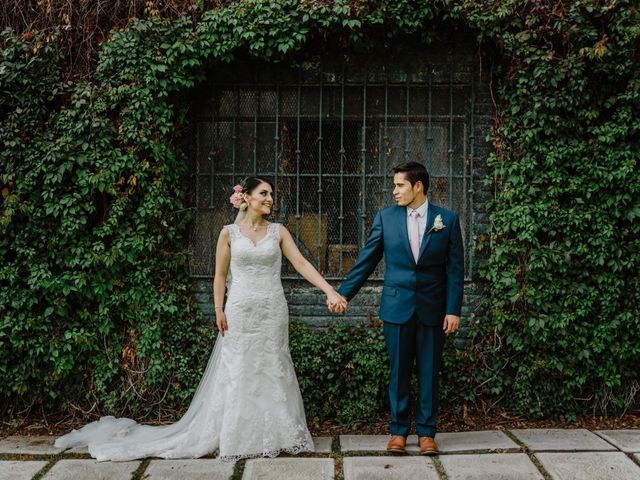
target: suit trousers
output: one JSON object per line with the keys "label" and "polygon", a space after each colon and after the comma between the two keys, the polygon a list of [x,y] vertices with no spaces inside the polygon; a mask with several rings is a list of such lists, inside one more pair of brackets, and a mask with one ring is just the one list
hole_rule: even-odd
{"label": "suit trousers", "polygon": [[438,406],[438,380],[445,337],[443,326],[428,326],[421,324],[415,314],[407,323],[400,325],[384,322],[383,330],[390,361],[389,397],[391,410],[390,434],[405,436],[409,435],[411,426],[411,396],[410,387],[413,370],[415,365],[419,388],[416,412],[416,432],[418,436],[434,437],[436,433]]}

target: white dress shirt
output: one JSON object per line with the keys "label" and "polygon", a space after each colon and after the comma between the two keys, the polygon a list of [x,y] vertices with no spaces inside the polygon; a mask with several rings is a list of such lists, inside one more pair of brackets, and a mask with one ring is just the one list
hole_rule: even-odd
{"label": "white dress shirt", "polygon": [[[419,240],[421,246],[426,229],[427,215],[428,205],[428,201],[425,201],[421,206],[415,209],[418,213]],[[410,238],[411,231],[410,228],[411,217],[410,215],[415,210],[407,206],[406,208],[407,214],[407,230]]]}

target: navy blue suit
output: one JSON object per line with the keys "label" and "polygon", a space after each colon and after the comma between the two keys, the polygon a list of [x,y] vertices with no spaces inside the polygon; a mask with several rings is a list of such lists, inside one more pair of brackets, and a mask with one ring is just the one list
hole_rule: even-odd
{"label": "navy blue suit", "polygon": [[[443,324],[446,313],[460,316],[463,293],[464,255],[459,219],[455,213],[430,203],[428,204],[426,228],[421,244],[417,264],[411,251],[407,228],[407,208],[395,206],[379,211],[374,219],[368,239],[355,264],[337,291],[349,300],[354,297],[384,255],[385,261],[385,275],[380,307],[380,317],[384,322],[384,334],[390,361],[390,374],[391,435],[408,435],[411,424],[410,399],[410,380],[415,363],[419,386],[416,431],[419,436],[436,436],[438,389],[438,376],[444,340]],[[437,231],[431,228],[439,214],[445,227]]]}

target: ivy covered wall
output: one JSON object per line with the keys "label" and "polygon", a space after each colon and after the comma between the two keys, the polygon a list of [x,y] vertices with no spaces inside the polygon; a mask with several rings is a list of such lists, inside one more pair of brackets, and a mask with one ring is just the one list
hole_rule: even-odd
{"label": "ivy covered wall", "polygon": [[[463,352],[447,351],[443,376],[447,409],[489,401],[521,414],[574,416],[585,411],[621,412],[638,405],[640,350],[640,178],[638,174],[640,87],[639,63],[640,15],[631,1],[358,1],[309,2],[248,0],[225,3],[194,15],[166,19],[153,14],[114,32],[101,43],[97,69],[82,80],[68,81],[54,38],[38,31],[20,35],[5,29],[0,38],[0,378],[0,410],[4,416],[41,404],[48,411],[79,409],[167,417],[186,405],[198,381],[215,336],[211,325],[202,322],[191,298],[186,270],[186,234],[190,219],[186,201],[185,155],[179,141],[185,126],[187,92],[204,79],[207,68],[239,58],[294,62],[298,51],[365,48],[373,41],[432,41],[442,29],[470,29],[495,65],[491,73],[496,102],[488,176],[494,196],[488,208],[492,230],[476,238],[479,251],[487,258],[481,273],[487,282],[485,314],[473,347]],[[342,328],[319,335],[296,325],[290,342],[309,416],[347,421],[375,417],[382,408],[385,370],[379,325]]]}

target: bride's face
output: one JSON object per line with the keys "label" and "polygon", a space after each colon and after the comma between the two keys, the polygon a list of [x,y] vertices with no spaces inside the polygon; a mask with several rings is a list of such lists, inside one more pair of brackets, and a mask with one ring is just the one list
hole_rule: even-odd
{"label": "bride's face", "polygon": [[273,193],[271,187],[267,182],[261,183],[245,196],[245,200],[247,201],[249,210],[252,210],[261,215],[265,215],[270,214],[273,206]]}

